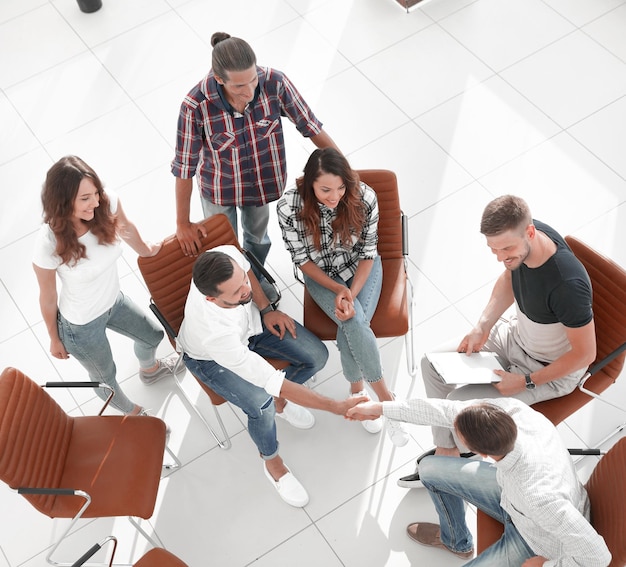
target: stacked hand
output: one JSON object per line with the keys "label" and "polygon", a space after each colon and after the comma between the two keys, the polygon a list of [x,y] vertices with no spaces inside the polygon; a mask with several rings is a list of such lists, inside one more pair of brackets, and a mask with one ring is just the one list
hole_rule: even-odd
{"label": "stacked hand", "polygon": [[336,295],[335,302],[335,316],[341,321],[345,321],[351,319],[355,314],[354,303],[350,289],[345,287]]}

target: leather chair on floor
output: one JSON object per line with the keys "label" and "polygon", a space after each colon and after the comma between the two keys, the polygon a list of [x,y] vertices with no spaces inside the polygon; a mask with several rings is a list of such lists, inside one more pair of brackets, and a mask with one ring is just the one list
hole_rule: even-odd
{"label": "leather chair on floor", "polygon": [[[591,505],[591,523],[599,534],[603,537],[612,555],[612,560],[609,567],[625,567],[626,561],[626,438],[621,438],[597,464],[586,485]],[[481,553],[500,538],[503,532],[503,525],[484,513],[479,511],[477,527],[477,552]]]}
{"label": "leather chair on floor", "polygon": [[593,291],[593,306],[597,351],[596,359],[581,380],[577,389],[565,396],[537,403],[531,406],[544,415],[556,426],[591,400],[597,398],[623,411],[624,408],[614,404],[599,395],[616,381],[623,369],[626,353],[626,271],[614,262],[574,237],[567,236],[566,241],[576,256],[584,265],[591,279]]}
{"label": "leather chair on floor", "polygon": [[156,417],[118,415],[73,417],[67,414],[44,389],[15,368],[5,368],[0,377],[0,479],[24,497],[35,509],[51,518],[67,518],[72,520],[48,553],[46,560],[52,564],[60,564],[50,559],[61,543],[80,518],[93,518],[127,516],[139,531],[156,547],[158,543],[146,533],[135,518],[149,519],[153,514],[161,475],[166,441],[166,427],[164,422]]}
{"label": "leather chair on floor", "polygon": [[[176,348],[176,337],[184,316],[184,309],[192,278],[192,270],[196,257],[185,256],[174,234],[165,239],[158,254],[152,257],[138,257],[138,265],[151,296],[150,308],[164,327],[172,345]],[[234,245],[241,250],[236,236],[230,223],[225,215],[220,214],[205,219],[202,223],[207,232],[207,236],[201,239],[201,252],[226,244]],[[217,408],[227,401],[196,377],[197,381],[210,398],[221,432],[221,436],[216,432],[189,398],[176,375],[175,381],[180,392],[222,449],[230,449],[231,441]],[[276,296],[280,299],[280,293],[272,277],[256,260],[252,255],[244,251],[250,262],[262,272],[269,283],[273,285]],[[283,360],[267,359],[270,363],[280,370],[289,364]]]}
{"label": "leather chair on floor", "polygon": [[[379,207],[378,240],[378,251],[382,261],[383,281],[379,302],[371,322],[371,328],[377,338],[404,336],[408,371],[411,376],[415,376],[417,369],[414,351],[413,318],[413,287],[407,273],[408,239],[408,220],[400,208],[396,174],[391,171],[385,170],[358,170],[359,179],[376,191]],[[304,326],[323,340],[336,340],[337,326],[314,301],[305,286],[304,295]]]}

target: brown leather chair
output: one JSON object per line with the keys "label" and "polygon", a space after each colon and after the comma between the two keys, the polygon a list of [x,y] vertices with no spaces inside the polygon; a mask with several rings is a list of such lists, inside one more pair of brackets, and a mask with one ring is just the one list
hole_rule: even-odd
{"label": "brown leather chair", "polygon": [[56,564],[51,558],[62,541],[80,518],[129,516],[132,523],[154,546],[158,545],[141,527],[135,518],[149,519],[153,514],[162,468],[166,437],[166,424],[154,416],[69,416],[45,390],[15,368],[6,368],[0,376],[0,479],[23,496],[40,512],[52,518],[72,518],[71,522],[51,549],[46,558],[49,563]]}
{"label": "brown leather chair", "polygon": [[[591,523],[596,530],[604,539],[612,555],[612,560],[609,567],[625,567],[626,560],[626,438],[621,438],[599,462],[592,473],[586,485],[591,505]],[[478,517],[477,533],[478,537],[477,552],[480,553],[499,539],[503,532],[503,525],[484,513],[479,512]]]}
{"label": "brown leather chair", "polygon": [[[417,368],[414,353],[413,320],[413,288],[407,274],[407,257],[408,253],[407,230],[407,219],[400,207],[396,175],[391,170],[358,170],[359,178],[376,192],[379,206],[378,240],[378,251],[382,261],[383,281],[379,302],[371,322],[371,327],[377,338],[404,336],[408,371],[411,376],[415,376]],[[337,331],[337,326],[314,301],[305,286],[304,295],[304,326],[323,340],[335,340]]]}
{"label": "brown leather chair", "polygon": [[[171,343],[176,348],[176,337],[184,316],[184,309],[192,278],[192,269],[196,258],[185,256],[174,234],[165,239],[158,254],[152,257],[138,257],[138,265],[151,296],[151,303],[150,307],[166,330]],[[232,244],[241,250],[236,236],[226,215],[219,214],[205,219],[202,223],[207,232],[207,236],[201,239],[201,252],[221,245]],[[227,401],[223,397],[217,394],[201,380],[195,378],[211,400],[221,432],[221,436],[216,433],[187,395],[176,375],[175,381],[181,393],[215,439],[219,446],[224,449],[230,449],[231,441],[217,407]],[[267,359],[271,364],[280,369],[284,368],[289,364],[283,360]],[[270,275],[265,272],[266,279],[274,285],[277,296],[281,296]],[[256,259],[246,253],[249,260],[254,264]],[[263,267],[256,265],[263,272]]]}
{"label": "brown leather chair", "polygon": [[[617,380],[624,366],[626,333],[626,271],[611,260],[597,252],[573,236],[567,236],[566,241],[576,256],[584,265],[591,279],[593,290],[593,307],[597,349],[596,359],[581,381],[578,388],[566,396],[536,403],[532,407],[546,416],[553,424],[557,425],[609,387]],[[607,403],[607,399],[600,398]]]}

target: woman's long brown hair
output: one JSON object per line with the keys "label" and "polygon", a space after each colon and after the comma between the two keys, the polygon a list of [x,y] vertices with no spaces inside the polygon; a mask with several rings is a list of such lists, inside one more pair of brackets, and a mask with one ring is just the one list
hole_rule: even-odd
{"label": "woman's long brown hair", "polygon": [[313,184],[321,174],[331,174],[339,176],[342,180],[346,187],[346,192],[337,205],[337,215],[332,224],[333,234],[337,236],[342,245],[352,245],[352,235],[360,237],[365,221],[365,209],[361,199],[359,178],[357,173],[351,168],[346,158],[339,152],[333,148],[316,149],[310,156],[304,169],[304,175],[295,182],[303,204],[302,210],[298,213],[298,217],[304,224],[307,234],[312,236],[315,247],[319,250],[321,246],[320,214],[318,201],[314,193]]}
{"label": "woman's long brown hair", "polygon": [[77,156],[65,156],[58,161],[48,170],[41,196],[44,214],[44,222],[48,224],[56,237],[56,253],[61,259],[63,264],[74,264],[79,260],[86,257],[85,246],[79,242],[77,233],[72,220],[74,209],[74,204],[81,181],[87,177],[93,182],[99,194],[100,204],[94,211],[94,218],[90,221],[84,221],[89,230],[97,237],[100,244],[112,244],[116,239],[116,219],[110,211],[110,202],[103,188],[103,184],[93,169]]}

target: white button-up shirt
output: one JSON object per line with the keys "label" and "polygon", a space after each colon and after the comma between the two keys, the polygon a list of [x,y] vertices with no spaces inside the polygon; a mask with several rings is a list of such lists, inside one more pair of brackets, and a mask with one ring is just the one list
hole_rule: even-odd
{"label": "white button-up shirt", "polygon": [[[232,308],[223,308],[208,300],[192,282],[185,307],[184,318],[177,339],[180,348],[190,357],[197,360],[212,360],[249,382],[264,389],[272,396],[279,396],[284,378],[284,372],[276,369],[261,356],[249,349],[248,344],[249,339],[263,331],[260,313],[256,305],[252,302]],[[247,273],[250,268],[249,263],[235,246],[225,245],[212,249],[227,254]]]}
{"label": "white button-up shirt", "polygon": [[[513,450],[495,464],[497,481],[501,488],[501,506],[510,516],[519,533],[535,553],[548,559],[543,567],[607,567],[612,557],[603,539],[589,523],[590,504],[587,493],[577,476],[572,460],[555,427],[544,416],[518,400],[507,398],[481,400],[498,406],[511,415],[518,428],[518,436]],[[383,402],[384,415],[390,418],[417,424],[441,426],[453,429],[454,419],[463,408],[476,404],[477,400],[457,401],[434,399],[416,399],[403,402]]]}

